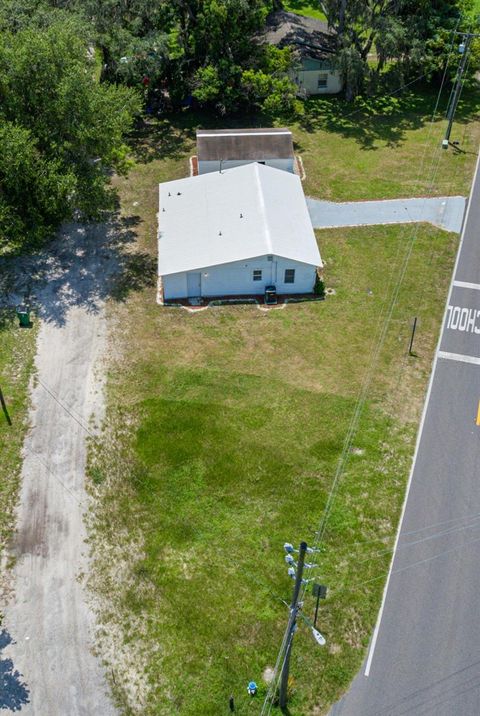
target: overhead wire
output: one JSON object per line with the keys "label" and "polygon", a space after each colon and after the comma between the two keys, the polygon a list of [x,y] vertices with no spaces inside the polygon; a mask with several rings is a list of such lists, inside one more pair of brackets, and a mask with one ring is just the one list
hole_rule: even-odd
{"label": "overhead wire", "polygon": [[[442,89],[444,85],[449,64],[452,55],[455,38],[454,34],[443,75],[441,85],[432,119],[434,121],[438,112],[439,103]],[[407,355],[404,356],[402,368],[399,373],[397,384],[397,389],[403,376],[407,361]],[[419,302],[419,306],[423,306],[427,286],[424,284]],[[436,173],[439,167],[438,162],[432,175],[431,182],[432,189],[436,182]],[[432,250],[430,254],[429,265],[433,261],[433,257],[436,250],[436,245],[432,242]],[[394,550],[395,544],[390,548],[388,548],[378,553],[378,557]],[[455,181],[459,170],[458,166],[455,175],[450,177],[449,187],[451,187]],[[441,154],[442,152],[440,143],[438,143],[436,149],[436,154]],[[465,138],[466,127],[464,127],[463,137]],[[361,561],[369,561],[370,557],[366,559]],[[447,190],[447,197],[450,192]],[[468,64],[471,62],[469,57]],[[418,228],[416,233],[418,233],[419,226]]]}
{"label": "overhead wire", "polygon": [[[418,223],[412,237],[404,258],[401,271],[394,289],[387,314],[387,318],[383,323],[379,339],[374,341],[373,359],[370,363],[370,368],[367,373],[354,410],[337,468],[321,522],[314,541],[316,545],[320,543],[324,533],[334,497],[339,477],[343,472],[345,464],[358,423],[362,407],[369,389],[378,357],[384,343],[392,314],[397,302],[399,293],[420,228],[420,224]],[[453,48],[454,36],[453,37],[450,49],[430,124],[426,147],[423,154],[420,170],[419,183],[424,167],[429,141],[438,110],[440,100],[444,85]],[[441,147],[437,144],[432,160],[432,172],[430,178],[429,186],[433,188],[438,170]],[[403,366],[407,365],[404,358]]]}
{"label": "overhead wire", "polygon": [[26,446],[23,448],[29,453],[37,460],[41,463],[47,472],[57,483],[61,485],[63,489],[73,497],[78,504],[82,506],[82,501],[78,497],[51,469],[43,458],[37,453]]}
{"label": "overhead wire", "polygon": [[93,439],[97,440],[98,438],[87,426],[83,424],[83,418],[81,419],[77,418],[74,414],[74,409],[64,404],[62,400],[40,379],[37,376],[37,381],[41,386],[66,413]]}
{"label": "overhead wire", "polygon": [[[353,438],[358,428],[359,421],[371,383],[374,368],[384,344],[393,312],[397,302],[400,289],[404,279],[415,241],[420,228],[418,224],[405,255],[401,271],[394,289],[388,308],[386,317],[381,328],[380,335],[375,337],[370,366],[355,405],[354,410],[344,442],[343,450],[338,462],[332,485],[314,541],[314,548],[318,548],[323,538],[340,478],[343,473],[351,447]],[[452,34],[452,42],[430,124],[429,131],[420,169],[420,174],[423,173],[424,164],[428,149],[428,143],[436,117],[454,43],[454,35]],[[436,167],[432,169],[431,181],[428,186],[433,188],[438,168],[438,159]],[[261,712],[263,716],[265,706],[268,702],[272,703],[272,689],[269,689]],[[437,148],[431,161],[432,166],[439,155]],[[306,586],[302,589],[302,598],[305,598]],[[422,79],[424,75],[408,84],[412,84]],[[361,110],[354,111],[345,117],[351,116]],[[280,658],[284,644],[284,639],[279,654]],[[400,87],[394,94],[409,85]],[[278,681],[280,677],[275,673]]]}

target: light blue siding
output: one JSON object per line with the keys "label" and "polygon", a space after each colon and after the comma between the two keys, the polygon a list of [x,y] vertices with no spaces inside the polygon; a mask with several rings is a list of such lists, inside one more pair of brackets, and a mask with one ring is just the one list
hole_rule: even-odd
{"label": "light blue siding", "polygon": [[[213,297],[243,295],[263,295],[266,285],[275,285],[279,294],[297,294],[312,292],[315,283],[316,267],[303,263],[275,256],[270,261],[266,255],[252,259],[204,268],[201,271],[201,295],[205,297]],[[187,277],[190,272],[177,273],[163,276],[164,299],[184,298],[189,295],[189,285]],[[285,284],[285,269],[295,269],[295,282]],[[260,281],[254,281],[253,276],[254,270],[262,270],[262,277]]]}

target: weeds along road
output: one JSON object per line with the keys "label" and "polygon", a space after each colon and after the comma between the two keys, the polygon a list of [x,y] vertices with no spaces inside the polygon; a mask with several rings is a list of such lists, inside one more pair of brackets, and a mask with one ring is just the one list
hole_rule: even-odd
{"label": "weeds along road", "polygon": [[384,602],[366,661],[345,697],[331,709],[331,716],[472,716],[480,713],[480,621],[479,617],[480,573],[480,172],[477,164],[463,234],[445,313],[442,331],[423,417],[405,509]]}
{"label": "weeds along road", "polygon": [[7,587],[7,596],[1,610],[4,614],[1,658],[10,671],[0,695],[0,710],[40,716],[108,716],[114,713],[100,664],[92,653],[93,619],[85,598],[81,577],[88,567],[82,515],[87,507],[84,483],[86,441],[92,414],[102,415],[102,380],[96,376],[104,347],[106,330],[102,304],[116,263],[115,251],[102,250],[106,229],[100,225],[87,229],[72,225],[45,255],[26,260],[28,265],[15,267],[15,288],[20,296],[30,290],[37,311],[43,319],[39,333],[36,360],[36,369],[31,396],[30,429],[25,440],[21,490],[16,531],[11,548],[15,561]]}

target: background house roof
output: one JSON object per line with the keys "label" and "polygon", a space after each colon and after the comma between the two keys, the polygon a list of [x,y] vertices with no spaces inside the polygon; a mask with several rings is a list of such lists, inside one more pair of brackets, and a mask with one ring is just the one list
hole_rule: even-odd
{"label": "background house roof", "polygon": [[197,130],[196,136],[197,140],[197,153],[199,161],[240,160],[265,160],[281,158],[293,158],[294,154],[291,130],[284,128],[266,128],[264,129],[235,129],[213,130]]}
{"label": "background house roof", "polygon": [[262,36],[262,40],[278,47],[292,46],[302,57],[308,57],[321,60],[331,58],[336,51],[336,33],[330,28],[326,22],[316,19],[299,15],[282,10],[269,14],[266,23],[266,30]]}
{"label": "background house roof", "polygon": [[240,167],[159,184],[159,275],[198,270],[207,267],[271,254],[315,266],[321,266],[321,260],[300,180],[296,175],[256,163],[251,163]]}

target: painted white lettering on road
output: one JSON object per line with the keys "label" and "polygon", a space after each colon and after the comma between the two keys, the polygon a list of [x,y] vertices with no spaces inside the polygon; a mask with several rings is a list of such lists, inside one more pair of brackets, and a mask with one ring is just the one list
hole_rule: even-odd
{"label": "painted white lettering on road", "polygon": [[447,329],[478,334],[480,334],[480,310],[478,309],[449,305],[447,309]]}

